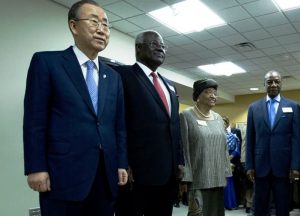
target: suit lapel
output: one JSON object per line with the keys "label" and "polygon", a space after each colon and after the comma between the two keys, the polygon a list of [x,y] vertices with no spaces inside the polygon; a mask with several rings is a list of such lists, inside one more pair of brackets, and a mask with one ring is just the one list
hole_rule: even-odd
{"label": "suit lapel", "polygon": [[99,76],[98,91],[98,118],[100,117],[103,111],[106,99],[107,92],[109,84],[109,82],[111,79],[111,78],[108,73],[106,66],[102,63],[101,63],[99,59]]}
{"label": "suit lapel", "polygon": [[82,73],[81,67],[73,51],[72,47],[71,47],[66,50],[65,49],[63,66],[66,72],[74,84],[75,87],[91,111],[95,114],[91,99]]}
{"label": "suit lapel", "polygon": [[273,129],[275,128],[279,121],[281,116],[282,116],[283,110],[282,112],[282,107],[286,106],[285,103],[286,105],[285,101],[286,102],[282,96],[280,102],[281,103],[279,103],[276,115],[275,117]]}
{"label": "suit lapel", "polygon": [[169,116],[169,115],[159,95],[154,87],[154,86],[149,79],[145,74],[143,70],[137,65],[139,64],[134,64],[133,67],[133,71],[135,74],[137,78],[142,84],[143,85],[148,89],[150,93],[154,98],[155,100],[161,108],[162,109],[163,109],[165,113]]}

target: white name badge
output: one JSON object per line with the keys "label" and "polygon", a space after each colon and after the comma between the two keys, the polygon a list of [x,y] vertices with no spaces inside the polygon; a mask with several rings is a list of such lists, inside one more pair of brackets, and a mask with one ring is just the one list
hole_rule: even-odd
{"label": "white name badge", "polygon": [[292,113],[293,112],[292,107],[282,107],[283,114],[284,113]]}
{"label": "white name badge", "polygon": [[206,121],[201,120],[197,120],[198,125],[204,126],[208,126],[207,125]]}

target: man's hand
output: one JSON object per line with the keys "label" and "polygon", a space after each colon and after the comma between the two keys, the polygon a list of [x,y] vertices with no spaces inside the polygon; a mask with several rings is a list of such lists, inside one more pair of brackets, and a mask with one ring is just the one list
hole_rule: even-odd
{"label": "man's hand", "polygon": [[250,181],[254,183],[255,179],[255,173],[254,169],[249,170],[247,171],[247,175]]}
{"label": "man's hand", "polygon": [[182,165],[178,165],[177,176],[176,175],[177,180],[182,180],[184,176],[184,166]]}
{"label": "man's hand", "polygon": [[50,180],[48,172],[39,172],[35,173],[32,173],[28,175],[27,180],[29,186],[32,190],[40,192],[46,192],[51,190],[50,185]]}
{"label": "man's hand", "polygon": [[289,176],[291,181],[295,181],[299,180],[300,172],[296,170],[290,170],[290,172]]}
{"label": "man's hand", "polygon": [[118,178],[119,180],[118,185],[122,186],[126,184],[128,180],[128,175],[126,170],[124,169],[120,169],[119,167],[118,172]]}

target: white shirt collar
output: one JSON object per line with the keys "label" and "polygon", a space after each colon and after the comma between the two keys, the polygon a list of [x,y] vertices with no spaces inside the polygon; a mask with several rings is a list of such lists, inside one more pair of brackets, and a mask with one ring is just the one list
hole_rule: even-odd
{"label": "white shirt collar", "polygon": [[137,61],[136,63],[138,64],[147,76],[148,78],[150,75],[153,71],[145,65],[142,63]]}
{"label": "white shirt collar", "polygon": [[[82,66],[89,60],[90,60],[92,59],[89,59],[75,44],[73,47],[73,50],[79,62],[80,66]],[[98,72],[99,70],[99,64],[98,57],[97,57],[93,60],[91,61],[93,61],[96,66]]]}

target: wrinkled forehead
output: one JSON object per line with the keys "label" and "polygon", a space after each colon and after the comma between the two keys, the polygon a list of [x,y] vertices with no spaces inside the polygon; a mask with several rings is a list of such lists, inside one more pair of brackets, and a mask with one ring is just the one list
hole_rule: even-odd
{"label": "wrinkled forehead", "polygon": [[102,21],[108,21],[108,20],[107,16],[104,10],[100,7],[95,5],[89,4],[88,3],[83,5],[82,6],[78,12],[80,16],[90,18],[96,18]]}
{"label": "wrinkled forehead", "polygon": [[279,73],[275,72],[271,72],[267,74],[266,73],[265,80],[281,80],[281,77]]}

